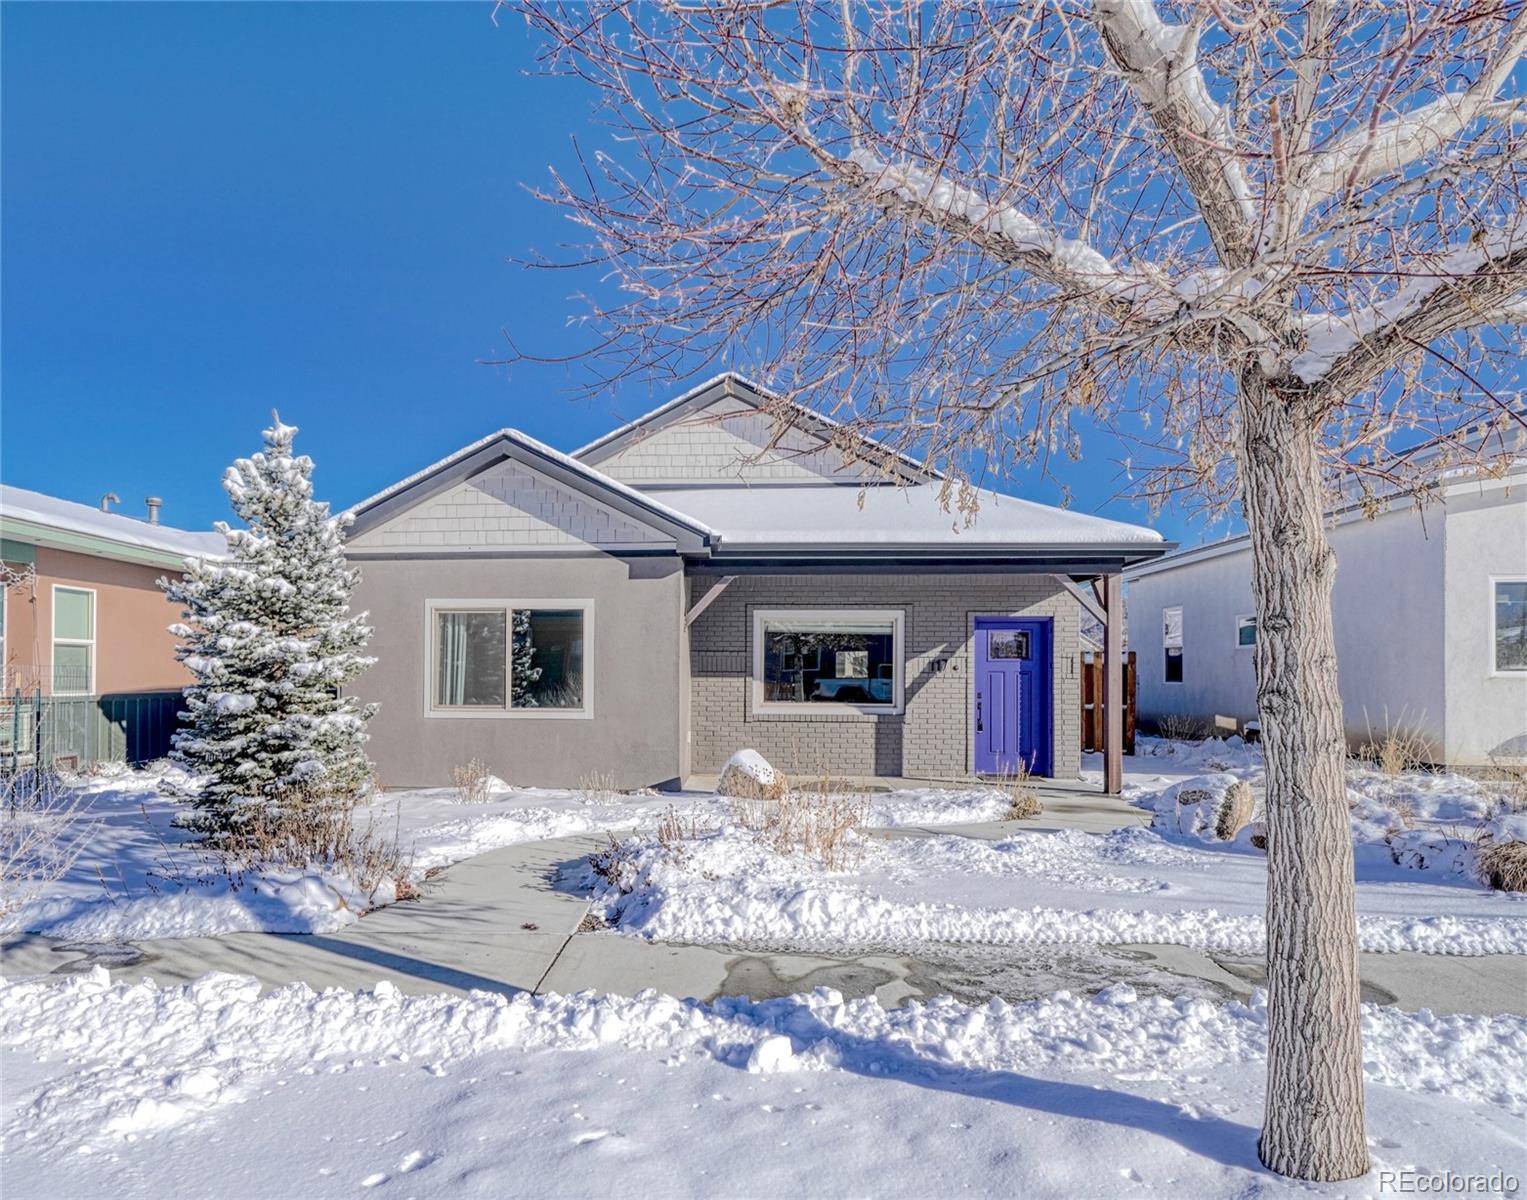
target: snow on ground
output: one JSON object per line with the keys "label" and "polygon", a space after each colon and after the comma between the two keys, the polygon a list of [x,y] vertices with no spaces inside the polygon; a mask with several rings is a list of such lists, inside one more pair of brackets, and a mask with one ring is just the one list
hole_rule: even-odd
{"label": "snow on ground", "polygon": [[[1096,837],[1075,831],[1023,832],[993,843],[953,836],[883,838],[859,836],[857,862],[836,873],[803,856],[778,853],[743,829],[730,826],[673,844],[645,835],[629,841],[630,865],[616,887],[590,875],[583,881],[596,890],[595,909],[621,933],[662,941],[899,947],[930,940],[999,944],[1157,943],[1252,954],[1265,946],[1265,858],[1247,847],[1173,844],[1150,830],[1131,828]],[[1390,863],[1358,883],[1359,937],[1364,950],[1468,954],[1527,953],[1527,899],[1456,882],[1423,882]]]}
{"label": "snow on ground", "polygon": [[[339,870],[268,872],[232,879],[176,820],[187,808],[168,794],[168,785],[186,779],[179,771],[161,765],[141,771],[123,771],[76,784],[84,794],[81,820],[83,851],[66,876],[0,922],[0,932],[26,931],[75,940],[125,940],[216,935],[244,931],[329,933],[354,922],[369,908],[394,899],[390,882],[368,896]],[[357,826],[370,825],[412,853],[412,873],[416,879],[431,869],[511,844],[653,824],[668,802],[658,797],[499,787],[486,803],[465,803],[453,788],[389,793],[357,811]]]}
{"label": "snow on ground", "polygon": [[1520,1172],[1527,1098],[1527,1017],[1438,1016],[1364,1007],[1372,1175],[1317,1189],[1277,1179],[1256,1166],[1266,1022],[1260,999],[1245,1005],[1139,996],[1119,985],[1087,1000],[1064,992],[1013,1007],[997,999],[977,1009],[946,999],[891,1010],[829,991],[755,1003],[741,998],[708,1005],[647,992],[635,997],[403,996],[386,984],[369,993],[313,992],[299,985],[263,992],[251,978],[213,975],[183,987],[113,984],[101,967],[78,977],[0,985],[0,1057],[5,1079],[4,1129],[7,1196],[99,1195],[186,1196],[342,1195],[491,1196],[538,1194],[1139,1196],[1380,1195],[1380,1171]]}
{"label": "snow on ground", "polygon": [[[186,807],[168,794],[169,785],[186,782],[179,770],[159,764],[141,771],[120,770],[75,784],[83,794],[81,825],[83,851],[67,875],[17,911],[0,919],[0,933],[24,931],[73,940],[105,941],[217,935],[244,931],[330,933],[356,921],[367,909],[394,899],[390,882],[369,895],[340,871],[270,872],[231,879],[175,820]],[[681,819],[712,823],[723,818],[729,803],[709,794],[625,794],[607,790],[517,788],[495,781],[486,802],[465,802],[453,787],[390,792],[357,811],[357,826],[371,825],[412,854],[412,876],[496,849],[538,840],[652,827],[671,805]],[[878,794],[869,808],[871,823],[889,826],[993,820],[1005,812],[1006,796],[990,788],[934,789]]]}
{"label": "snow on ground", "polygon": [[[1213,842],[1179,832],[1178,794],[1189,789],[1220,793],[1238,779],[1263,782],[1262,750],[1237,738],[1188,744],[1141,737],[1139,755],[1127,760],[1126,795],[1157,818],[1153,829],[1127,828],[1096,836],[1073,831],[1023,831],[991,843],[958,836],[886,838],[857,835],[849,867],[833,872],[801,854],[780,854],[730,823],[675,844],[647,837],[630,840],[622,876],[613,883],[587,875],[600,913],[621,933],[655,940],[895,947],[932,940],[992,944],[1160,943],[1253,955],[1265,947],[1266,860],[1245,831],[1234,843]],[[1527,896],[1489,891],[1480,883],[1472,858],[1473,832],[1500,802],[1489,786],[1459,775],[1409,772],[1397,777],[1355,764],[1349,772],[1356,846],[1360,946],[1367,950],[1470,955],[1527,952]],[[1000,792],[978,790],[969,797],[973,812],[1006,799]],[[953,824],[931,813],[903,825]],[[916,793],[907,793],[902,812],[917,809]]]}

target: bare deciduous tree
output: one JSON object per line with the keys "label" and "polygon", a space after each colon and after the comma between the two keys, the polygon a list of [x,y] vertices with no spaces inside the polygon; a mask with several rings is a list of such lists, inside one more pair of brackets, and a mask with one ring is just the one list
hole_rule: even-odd
{"label": "bare deciduous tree", "polygon": [[1322,521],[1334,485],[1361,499],[1430,486],[1442,464],[1465,454],[1488,461],[1522,425],[1517,326],[1527,312],[1527,222],[1520,207],[1526,149],[1517,64],[1527,46],[1522,3],[1215,0],[1159,7],[1153,0],[933,5],[775,2],[523,5],[547,69],[591,85],[612,137],[545,192],[584,232],[579,260],[601,268],[607,286],[591,297],[593,392],[619,376],[686,376],[705,358],[748,367],[776,391],[916,451],[957,476],[1078,456],[1082,428],[1104,426],[1137,443],[1135,470],[1147,494],[1240,505],[1251,536],[1259,626],[1258,691],[1268,768],[1269,1066],[1261,1158],[1273,1170],[1308,1179],[1343,1179],[1366,1171],[1353,875],[1330,598],[1335,566]]}

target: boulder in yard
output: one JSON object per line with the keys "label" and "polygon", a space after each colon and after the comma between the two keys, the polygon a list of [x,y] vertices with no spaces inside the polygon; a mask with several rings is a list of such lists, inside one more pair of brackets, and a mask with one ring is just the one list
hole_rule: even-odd
{"label": "boulder in yard", "polygon": [[754,800],[777,800],[783,797],[787,787],[785,777],[755,750],[743,749],[734,754],[724,766],[717,787],[718,794],[732,798]]}
{"label": "boulder in yard", "polygon": [[1249,783],[1227,772],[1218,773],[1190,778],[1140,802],[1153,811],[1152,827],[1162,832],[1190,837],[1202,841],[1234,841],[1255,815],[1255,801]]}
{"label": "boulder in yard", "polygon": [[1249,782],[1240,778],[1225,791],[1219,803],[1214,823],[1214,835],[1217,840],[1228,841],[1234,839],[1240,830],[1250,822],[1254,814],[1254,797]]}

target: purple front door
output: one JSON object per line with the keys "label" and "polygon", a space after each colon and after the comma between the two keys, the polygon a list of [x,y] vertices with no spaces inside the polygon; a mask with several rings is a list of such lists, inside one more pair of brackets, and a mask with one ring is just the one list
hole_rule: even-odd
{"label": "purple front door", "polygon": [[1052,774],[1051,727],[1051,628],[1049,620],[996,617],[976,617],[973,726],[975,742],[974,763],[977,774],[1005,774],[1015,772],[1021,761],[1032,775]]}

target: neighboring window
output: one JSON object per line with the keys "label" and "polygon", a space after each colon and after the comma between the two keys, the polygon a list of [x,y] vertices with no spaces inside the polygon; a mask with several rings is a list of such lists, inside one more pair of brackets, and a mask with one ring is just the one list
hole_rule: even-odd
{"label": "neighboring window", "polygon": [[95,593],[87,589],[55,586],[53,590],[53,692],[88,694],[93,690],[95,639]]}
{"label": "neighboring window", "polygon": [[1170,683],[1183,683],[1183,619],[1181,606],[1163,608],[1164,681]]}
{"label": "neighboring window", "polygon": [[505,604],[476,606],[439,605],[431,608],[432,672],[430,703],[432,710],[468,714],[519,713],[564,714],[586,712],[585,673],[586,607],[536,608]]}
{"label": "neighboring window", "polygon": [[1492,580],[1494,651],[1494,670],[1501,672],[1527,672],[1527,578]]}
{"label": "neighboring window", "polygon": [[903,615],[900,611],[838,610],[754,610],[754,661],[755,705],[770,707],[790,705],[829,705],[875,712],[897,712],[902,704]]}
{"label": "neighboring window", "polygon": [[1254,615],[1238,617],[1236,623],[1236,644],[1238,648],[1249,648],[1255,646],[1257,639],[1257,619]]}

